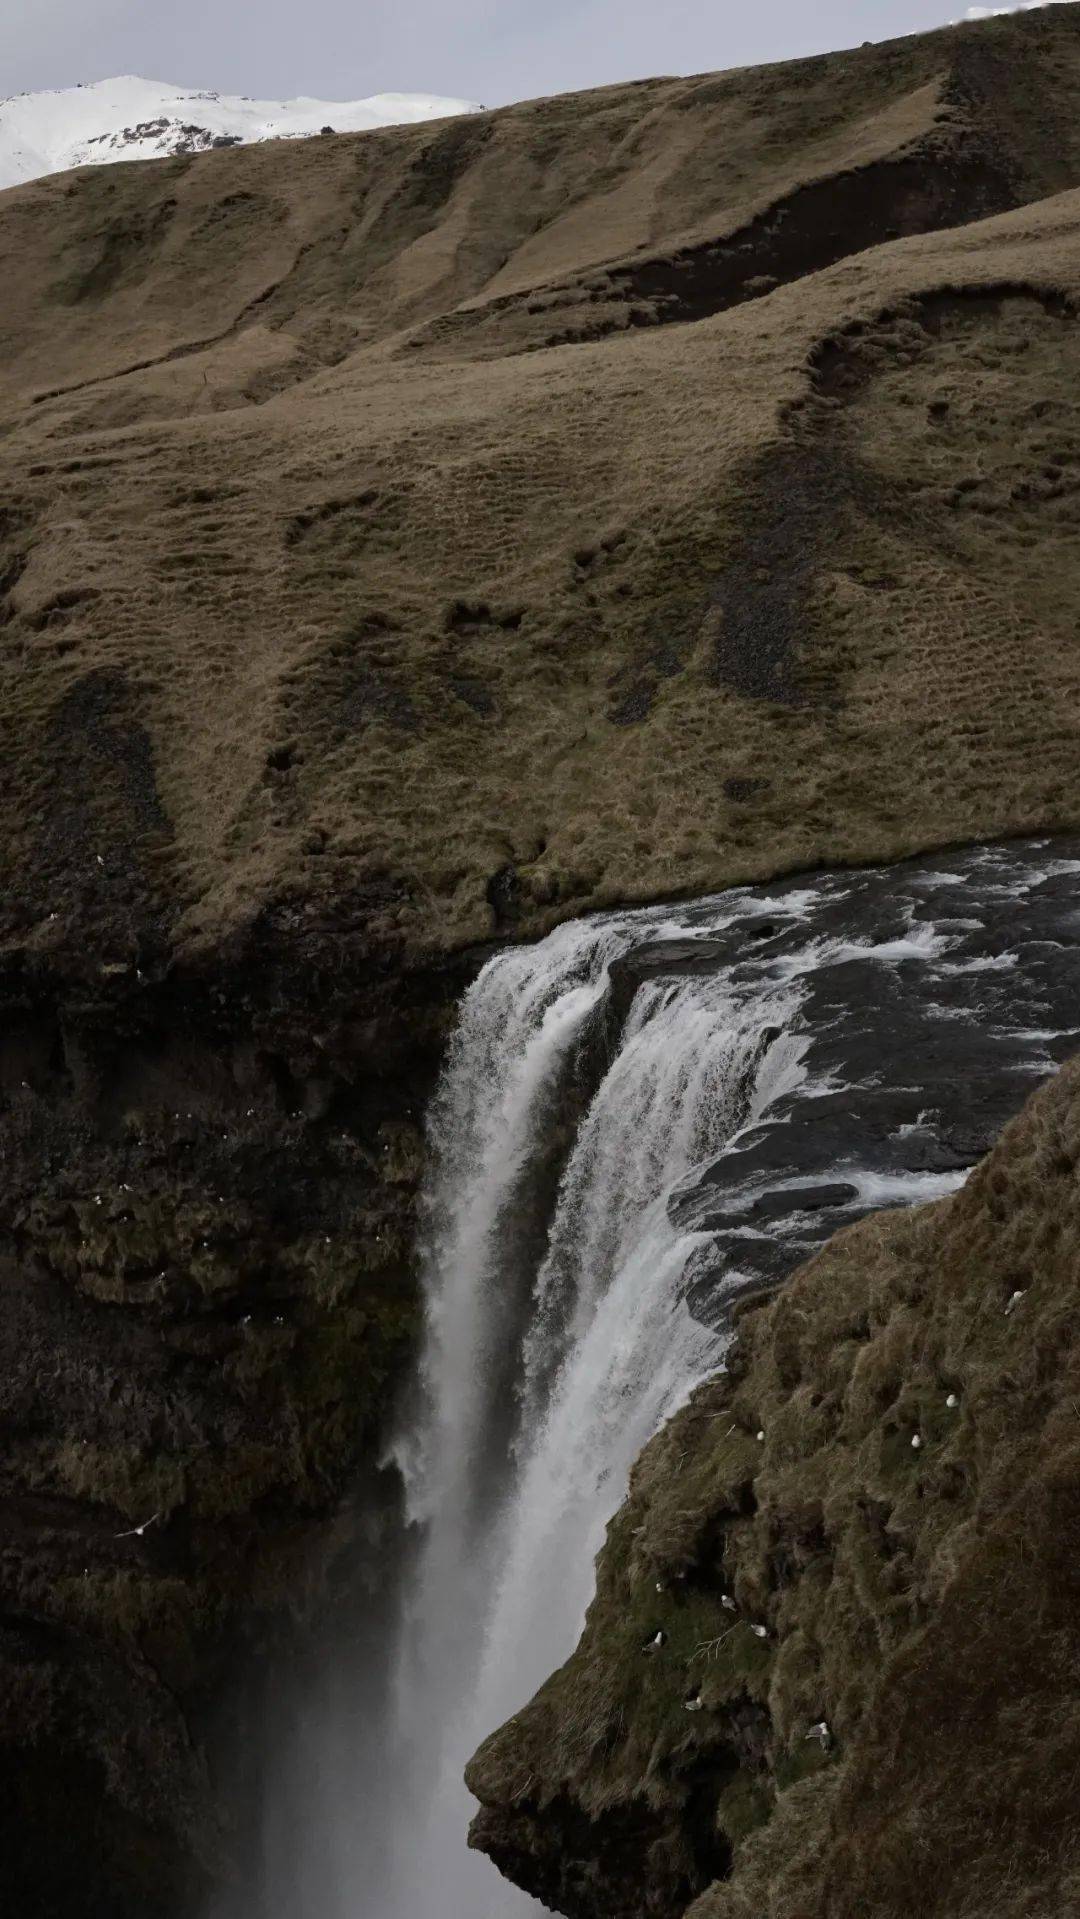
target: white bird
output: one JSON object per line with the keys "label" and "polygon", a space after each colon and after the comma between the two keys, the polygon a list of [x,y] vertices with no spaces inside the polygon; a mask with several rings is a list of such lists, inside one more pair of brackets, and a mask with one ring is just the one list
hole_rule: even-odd
{"label": "white bird", "polygon": [[734,1598],[728,1594],[723,1594],[721,1598],[721,1604],[724,1609],[730,1612],[737,1612],[737,1604]]}
{"label": "white bird", "polygon": [[817,1740],[824,1751],[831,1742],[831,1734],[830,1729],[826,1721],[822,1721],[811,1728],[806,1735],[806,1740]]}
{"label": "white bird", "polygon": [[959,1405],[959,1396],[955,1393],[950,1393],[947,1398],[946,1403],[947,1408],[954,1411]]}
{"label": "white bird", "polygon": [[699,1695],[695,1695],[683,1701],[685,1709],[689,1712],[697,1712],[702,1710],[703,1703]]}
{"label": "white bird", "polygon": [[662,1648],[666,1642],[666,1636],[663,1630],[658,1630],[654,1637],[649,1641],[643,1649],[646,1655],[654,1653]]}
{"label": "white bird", "polygon": [[759,1430],[756,1436],[758,1443],[764,1442],[765,1438],[765,1434],[764,1430]]}
{"label": "white bird", "polygon": [[765,1625],[759,1624],[755,1624],[751,1626],[751,1630],[755,1637],[762,1640],[767,1639],[768,1635],[768,1629]]}
{"label": "white bird", "polygon": [[1019,1289],[1014,1291],[1006,1305],[1005,1310],[1006,1317],[1012,1313],[1026,1295],[1026,1289]]}
{"label": "white bird", "polygon": [[912,1438],[911,1443],[912,1448],[916,1450],[921,1449],[923,1442],[921,1437],[919,1434],[915,1434]]}
{"label": "white bird", "polygon": [[129,1537],[143,1537],[149,1528],[162,1516],[159,1511],[144,1523],[130,1530],[114,1536],[118,1541]]}
{"label": "white bird", "polygon": [[657,1580],[655,1584],[655,1589],[658,1594],[663,1594],[665,1590],[664,1584],[661,1580]]}

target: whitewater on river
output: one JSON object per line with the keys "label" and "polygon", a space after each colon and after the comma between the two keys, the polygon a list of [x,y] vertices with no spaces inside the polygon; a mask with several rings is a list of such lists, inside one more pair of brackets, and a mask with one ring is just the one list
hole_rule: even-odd
{"label": "whitewater on river", "polygon": [[936,1199],[955,1189],[1032,1085],[1077,1046],[1080,842],[1041,841],[970,849],[887,869],[800,878],[687,905],[599,915],[493,957],[467,992],[428,1122],[429,1155],[421,1255],[427,1329],[417,1377],[403,1405],[385,1465],[402,1478],[408,1543],[390,1623],[352,1659],[339,1652],[322,1688],[295,1717],[268,1812],[262,1919],[501,1919],[540,1910],[465,1846],[472,1804],[461,1777],[468,1756],[571,1652],[591,1593],[593,1560],[642,1444],[725,1355],[732,1302],[749,1287],[777,1283],[829,1233],[873,1207]]}

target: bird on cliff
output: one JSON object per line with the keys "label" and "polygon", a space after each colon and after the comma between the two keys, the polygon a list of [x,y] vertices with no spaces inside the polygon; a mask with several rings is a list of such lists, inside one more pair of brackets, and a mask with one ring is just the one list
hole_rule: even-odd
{"label": "bird on cliff", "polygon": [[721,1602],[722,1608],[730,1612],[735,1612],[738,1610],[736,1601],[731,1595],[726,1593],[721,1596]]}
{"label": "bird on cliff", "polygon": [[685,1710],[689,1712],[696,1712],[702,1710],[703,1704],[699,1694],[695,1694],[685,1700],[684,1703]]}
{"label": "bird on cliff", "polygon": [[661,1649],[666,1644],[666,1635],[662,1629],[657,1631],[655,1635],[645,1646],[643,1650],[646,1656],[653,1654]]}
{"label": "bird on cliff", "polygon": [[831,1742],[831,1732],[827,1722],[823,1720],[812,1727],[805,1736],[807,1741],[816,1740],[820,1745],[823,1751],[827,1750]]}
{"label": "bird on cliff", "polygon": [[1026,1289],[1017,1289],[1011,1296],[1005,1307],[1005,1312],[1006,1316],[1010,1315],[1015,1309],[1025,1296]]}
{"label": "bird on cliff", "polygon": [[129,1537],[143,1537],[147,1531],[161,1516],[160,1510],[149,1519],[133,1529],[114,1536],[118,1541]]}

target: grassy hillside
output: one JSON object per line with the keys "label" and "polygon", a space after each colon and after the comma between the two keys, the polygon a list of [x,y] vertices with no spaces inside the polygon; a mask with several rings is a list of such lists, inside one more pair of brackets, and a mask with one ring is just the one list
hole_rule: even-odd
{"label": "grassy hillside", "polygon": [[[484,1802],[473,1837],[507,1872],[572,1919],[676,1919],[906,1919],[1055,1919],[1080,1907],[1080,1854],[1073,1791],[1080,1755],[1080,1362],[1077,1355],[1080,1067],[1075,1063],[1040,1091],[958,1196],[933,1206],[872,1217],[837,1237],[772,1303],[744,1314],[730,1375],[708,1384],[643,1454],[598,1562],[597,1591],[578,1650],[524,1711],[488,1741],[471,1765],[470,1782]],[[667,1639],[651,1657],[642,1650],[659,1630]]]}
{"label": "grassy hillside", "polygon": [[0,195],[0,591],[5,945],[62,965],[220,949],[258,920],[363,929],[377,944],[429,950],[618,899],[693,891],[813,862],[885,857],[948,839],[1077,822],[1080,368],[1080,14],[1055,8],[793,65],[619,87],[446,123],[77,173]]}

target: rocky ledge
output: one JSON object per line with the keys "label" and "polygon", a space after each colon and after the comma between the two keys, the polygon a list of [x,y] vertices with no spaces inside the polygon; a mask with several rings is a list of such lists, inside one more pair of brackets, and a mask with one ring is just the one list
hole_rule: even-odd
{"label": "rocky ledge", "polygon": [[1080,1289],[1080,1062],[1040,1089],[960,1192],[929,1206],[870,1217],[841,1233],[771,1303],[743,1304],[729,1369],[706,1386],[644,1452],[598,1562],[596,1593],[578,1649],[524,1710],[487,1740],[467,1775],[481,1805],[470,1837],[507,1875],[568,1919],[810,1919],[909,1919],[1040,1919],[1080,1908],[1080,1859],[1073,1786],[1080,1760],[1080,1369],[1075,1336]]}

